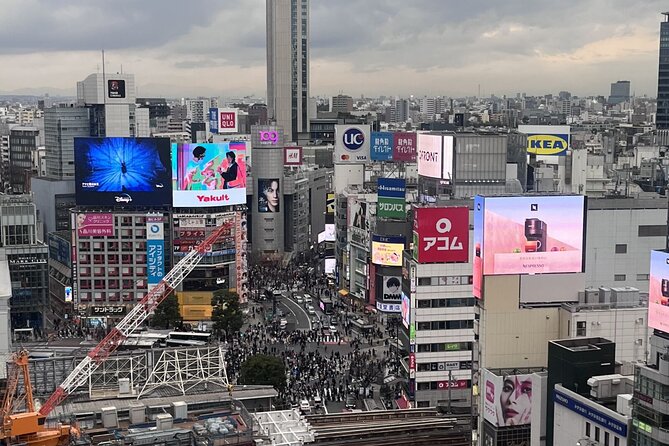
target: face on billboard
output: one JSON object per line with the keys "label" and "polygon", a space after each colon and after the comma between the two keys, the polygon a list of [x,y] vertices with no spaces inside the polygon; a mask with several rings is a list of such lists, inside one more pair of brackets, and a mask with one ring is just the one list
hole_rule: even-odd
{"label": "face on billboard", "polygon": [[281,194],[279,186],[279,179],[276,178],[272,179],[258,179],[258,212],[263,213],[271,213],[280,212],[280,200]]}
{"label": "face on billboard", "polygon": [[416,162],[417,150],[417,133],[401,132],[397,132],[393,134],[393,152],[392,156],[394,161]]}
{"label": "face on billboard", "polygon": [[394,266],[402,266],[402,252],[404,248],[404,237],[398,236],[387,236],[373,235],[372,242],[372,262],[377,265]]}
{"label": "face on billboard", "polygon": [[119,206],[158,206],[171,204],[170,159],[169,139],[165,138],[75,138],[74,144],[75,162],[75,179],[76,201],[78,205]]}
{"label": "face on billboard", "polygon": [[213,144],[172,144],[172,166],[173,206],[178,207],[205,207],[241,204],[246,203],[246,142],[225,142]]}
{"label": "face on billboard", "polygon": [[386,301],[401,300],[401,276],[383,276],[383,300]]}
{"label": "face on billboard", "polygon": [[442,174],[442,135],[418,134],[417,139],[417,158],[418,174],[424,176],[434,178],[441,178]]}
{"label": "face on billboard", "polygon": [[669,332],[669,254],[662,251],[651,251],[650,270],[649,299],[648,327]]}
{"label": "face on billboard", "polygon": [[475,258],[480,251],[483,262],[483,275],[557,273],[583,272],[585,198],[581,196],[519,196],[517,197],[483,197],[483,202],[475,200]]}
{"label": "face on billboard", "polygon": [[469,209],[465,207],[455,207],[433,208],[427,207],[425,208],[415,208],[414,217],[414,229],[416,236],[416,243],[415,248],[417,256],[416,260],[420,263],[468,262],[469,236]]}
{"label": "face on billboard", "polygon": [[533,381],[531,375],[513,375],[497,376],[488,371],[484,374],[485,380],[484,387],[484,418],[497,427],[512,426],[517,426],[529,424],[531,420],[532,394]]}

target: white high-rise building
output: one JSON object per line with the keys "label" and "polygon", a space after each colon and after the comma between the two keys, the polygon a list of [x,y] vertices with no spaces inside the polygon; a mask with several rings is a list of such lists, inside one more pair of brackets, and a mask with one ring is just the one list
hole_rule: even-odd
{"label": "white high-rise building", "polygon": [[286,141],[297,141],[298,133],[309,133],[309,0],[266,0],[267,76],[268,117],[285,130]]}

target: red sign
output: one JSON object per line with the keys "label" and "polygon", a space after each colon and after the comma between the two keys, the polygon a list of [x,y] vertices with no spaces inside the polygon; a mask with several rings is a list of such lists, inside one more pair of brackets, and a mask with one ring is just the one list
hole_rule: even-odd
{"label": "red sign", "polygon": [[452,389],[464,389],[468,387],[468,380],[455,380],[451,381],[438,381],[437,384],[439,390],[447,389],[451,388]]}
{"label": "red sign", "polygon": [[393,161],[401,161],[416,162],[417,150],[417,138],[416,133],[402,132],[397,132],[393,134],[393,151],[392,153]]}
{"label": "red sign", "polygon": [[302,147],[296,146],[288,146],[284,148],[284,166],[293,166],[302,165]]}
{"label": "red sign", "polygon": [[237,114],[234,112],[220,111],[219,120],[219,131],[224,130],[237,130],[237,122],[236,124]]}
{"label": "red sign", "polygon": [[409,358],[409,370],[415,370],[416,368],[416,360],[415,353],[410,353]]}
{"label": "red sign", "polygon": [[420,263],[436,263],[467,262],[469,258],[469,207],[416,207],[414,211],[414,257]]}

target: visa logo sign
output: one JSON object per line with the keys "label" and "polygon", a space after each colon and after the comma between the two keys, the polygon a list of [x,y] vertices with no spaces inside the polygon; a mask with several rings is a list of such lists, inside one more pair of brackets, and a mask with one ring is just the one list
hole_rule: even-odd
{"label": "visa logo sign", "polygon": [[528,135],[527,144],[527,152],[532,154],[543,155],[556,155],[565,156],[568,148],[569,135],[565,135],[561,134],[557,135],[539,134],[532,135]]}

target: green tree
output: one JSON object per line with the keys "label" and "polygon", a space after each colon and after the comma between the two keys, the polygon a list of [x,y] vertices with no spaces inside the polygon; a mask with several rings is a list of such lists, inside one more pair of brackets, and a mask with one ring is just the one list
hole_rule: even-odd
{"label": "green tree", "polygon": [[266,355],[255,355],[246,360],[241,366],[239,379],[238,380],[239,384],[271,385],[281,393],[285,390],[286,382],[286,370],[283,361],[278,357]]}
{"label": "green tree", "polygon": [[151,321],[151,326],[155,328],[165,329],[181,327],[182,319],[180,312],[179,304],[176,297],[173,293],[165,299],[156,309]]}
{"label": "green tree", "polygon": [[213,293],[212,303],[213,307],[212,313],[213,331],[219,339],[224,335],[226,339],[234,333],[240,330],[244,321],[244,316],[240,306],[238,294],[227,290],[219,290]]}

